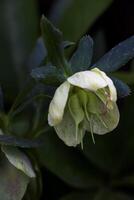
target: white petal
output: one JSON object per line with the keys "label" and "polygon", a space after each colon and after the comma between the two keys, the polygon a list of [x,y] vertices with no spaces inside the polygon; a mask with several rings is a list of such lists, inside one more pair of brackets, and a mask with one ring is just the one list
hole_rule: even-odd
{"label": "white petal", "polygon": [[57,134],[61,140],[63,140],[66,145],[70,146],[74,146],[74,147],[81,143],[82,143],[83,138],[85,134],[85,130],[84,128],[80,128],[80,125],[78,129],[78,134],[76,139],[76,127],[75,122],[70,113],[69,110],[65,110],[65,112],[62,120],[61,123],[60,123],[54,127]]}
{"label": "white petal", "polygon": [[75,86],[79,86],[78,87],[86,89],[92,91],[96,91],[96,90],[107,86],[107,82],[102,76],[102,75],[93,71],[82,71],[84,72],[80,72],[76,73],[67,79],[69,83]]}
{"label": "white petal", "polygon": [[68,97],[69,92],[70,88],[70,85],[67,81],[65,82],[61,85],[58,87],[50,104],[49,107],[48,122],[50,126],[54,126],[60,123],[63,117],[64,111]]}
{"label": "white petal", "polygon": [[108,88],[109,86],[110,94],[110,98],[111,100],[116,102],[117,98],[117,92],[112,80],[102,71],[97,68],[92,69],[94,70],[90,70],[96,72],[102,76],[105,80],[107,83]]}

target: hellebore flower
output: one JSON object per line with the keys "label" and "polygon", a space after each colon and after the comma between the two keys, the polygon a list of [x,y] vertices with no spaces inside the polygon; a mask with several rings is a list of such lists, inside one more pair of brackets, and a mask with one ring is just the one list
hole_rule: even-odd
{"label": "hellebore flower", "polygon": [[70,77],[62,84],[58,87],[51,102],[49,106],[48,121],[49,125],[54,127],[55,130],[59,137],[69,146],[75,146],[80,143],[82,144],[83,138],[86,131],[90,132],[94,140],[93,134],[98,134],[100,135],[105,134],[115,129],[118,124],[119,120],[119,113],[118,108],[116,102],[117,98],[117,94],[116,89],[112,81],[104,72],[99,70],[98,68],[94,68],[93,70],[87,71],[78,72]]}

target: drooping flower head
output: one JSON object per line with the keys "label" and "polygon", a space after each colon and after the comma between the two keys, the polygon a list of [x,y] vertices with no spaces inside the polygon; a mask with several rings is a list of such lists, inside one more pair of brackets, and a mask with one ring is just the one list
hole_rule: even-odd
{"label": "drooping flower head", "polygon": [[111,79],[102,71],[95,67],[93,70],[87,71],[78,72],[70,77],[62,84],[58,87],[50,104],[49,108],[48,121],[49,125],[54,127],[59,137],[69,146],[75,146],[80,143],[82,143],[83,138],[86,131],[90,132],[93,137],[93,134],[98,134],[100,135],[105,134],[115,129],[118,124],[119,120],[119,113],[118,108],[116,103],[117,99],[117,94],[116,89]]}

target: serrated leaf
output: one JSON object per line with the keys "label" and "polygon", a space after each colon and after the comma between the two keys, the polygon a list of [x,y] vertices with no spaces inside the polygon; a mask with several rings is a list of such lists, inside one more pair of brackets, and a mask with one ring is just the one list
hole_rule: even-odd
{"label": "serrated leaf", "polygon": [[[44,43],[42,37],[40,37],[37,41],[33,50],[31,54],[27,64],[29,69],[31,70],[38,67],[43,65],[46,62],[47,58],[47,51]],[[66,49],[70,47],[75,45],[75,43],[73,42],[67,41],[63,41],[62,44],[64,49]],[[46,61],[45,59],[46,57]]]}
{"label": "serrated leaf", "polygon": [[76,51],[73,55],[70,61],[71,65],[71,67],[74,73],[79,71],[83,71],[88,69],[91,63],[93,52],[93,41],[91,37],[89,36],[84,36],[80,41],[78,47]]}
{"label": "serrated leaf", "polygon": [[44,15],[41,20],[41,28],[43,40],[44,40],[47,51],[47,55],[49,59],[49,60],[52,64],[53,65],[57,67],[57,68],[60,67],[62,68],[65,64],[66,63],[64,55],[64,48],[62,42],[63,42],[62,37],[62,33],[52,25],[52,24]]}
{"label": "serrated leaf", "polygon": [[119,98],[120,98],[130,95],[131,91],[128,85],[121,81],[121,80],[114,78],[116,77],[111,77],[112,80],[117,90],[117,94]]}
{"label": "serrated leaf", "polygon": [[32,70],[31,74],[32,78],[33,78],[37,81],[39,81],[48,85],[54,86],[58,85],[65,80],[64,76],[62,75],[62,71],[58,70],[57,69],[55,66],[43,66]]}
{"label": "serrated leaf", "polygon": [[29,177],[27,177],[24,173],[17,169],[12,165],[11,165],[7,159],[2,157],[0,163],[0,199],[3,200],[22,200],[23,197],[26,191],[29,181]]}
{"label": "serrated leaf", "polygon": [[134,36],[131,37],[120,43],[116,46],[113,48],[101,58],[92,66],[92,68],[96,67],[103,71],[107,72],[111,72],[115,71],[124,65],[130,60],[134,57]]}
{"label": "serrated leaf", "polygon": [[14,136],[10,135],[0,135],[0,144],[5,145],[14,146],[24,148],[34,148],[38,147],[42,144],[41,140],[35,139],[27,140],[29,139],[18,138]]}
{"label": "serrated leaf", "polygon": [[20,150],[15,147],[3,146],[1,148],[7,158],[11,164],[17,168],[18,169],[24,172],[27,176],[31,178],[35,178],[36,176],[31,163],[28,157]]}

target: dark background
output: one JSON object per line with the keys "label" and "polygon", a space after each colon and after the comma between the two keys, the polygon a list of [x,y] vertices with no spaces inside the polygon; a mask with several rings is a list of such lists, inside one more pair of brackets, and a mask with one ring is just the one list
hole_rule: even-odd
{"label": "dark background", "polygon": [[[110,7],[99,17],[90,29],[88,33],[92,36],[101,28],[103,29],[105,34],[105,38],[107,46],[106,45],[107,50],[111,48],[117,44],[121,41],[122,41],[134,34],[134,1],[132,0],[114,0],[114,1]],[[45,183],[44,184],[44,194],[42,199],[46,199],[51,200],[58,199],[65,194],[72,191],[72,188],[70,187],[58,178],[53,174],[46,170],[43,175]],[[38,1],[39,9],[39,15],[45,14],[48,18],[51,11],[51,9],[56,1],[57,0],[40,0]],[[123,69],[125,70],[129,70],[129,64],[127,68],[126,69],[126,65]],[[118,103],[122,104],[122,101]]]}

